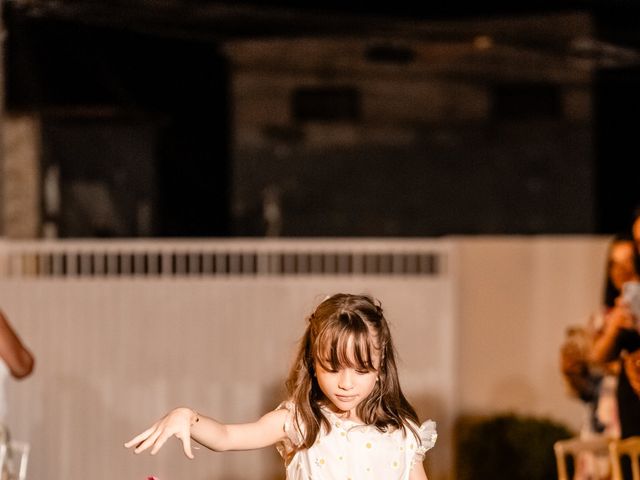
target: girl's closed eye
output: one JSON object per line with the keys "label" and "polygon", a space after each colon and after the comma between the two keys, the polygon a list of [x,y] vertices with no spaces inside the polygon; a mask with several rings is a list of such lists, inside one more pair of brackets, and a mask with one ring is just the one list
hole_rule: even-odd
{"label": "girl's closed eye", "polygon": [[[328,373],[335,374],[339,373],[345,369],[339,368],[341,369],[335,369],[330,367],[326,368],[321,366],[322,370]],[[364,375],[375,372],[375,370],[359,369],[353,369],[353,371],[359,375]]]}
{"label": "girl's closed eye", "polygon": [[369,369],[365,368],[341,367],[333,367],[328,359],[323,361],[319,361],[318,364],[319,368],[325,372],[330,373],[339,373],[343,370],[347,369],[351,369],[360,375],[363,375],[371,373],[375,373],[378,371],[374,368]]}

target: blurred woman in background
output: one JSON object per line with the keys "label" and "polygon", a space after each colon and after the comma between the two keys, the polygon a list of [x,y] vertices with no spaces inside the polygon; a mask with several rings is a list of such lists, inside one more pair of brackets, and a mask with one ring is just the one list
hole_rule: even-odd
{"label": "blurred woman in background", "polygon": [[[619,293],[606,313],[602,327],[597,332],[590,353],[590,360],[597,364],[604,364],[608,362],[617,362],[619,372],[616,390],[616,398],[621,438],[640,435],[640,332],[637,327],[640,316],[640,279],[638,275],[640,264],[637,246],[633,242],[623,248],[611,267],[611,276]],[[631,472],[628,464],[623,461],[624,479],[631,479]]]}
{"label": "blurred woman in background", "polygon": [[[603,318],[603,325],[598,331],[594,340],[590,355],[590,359],[597,364],[603,364],[607,362],[616,361],[620,366],[616,395],[618,404],[621,437],[625,438],[634,435],[640,435],[640,397],[632,388],[627,370],[624,366],[627,357],[640,349],[640,334],[636,325],[638,315],[631,310],[632,301],[622,293],[617,294]],[[637,271],[638,255],[633,243],[628,241],[624,247],[618,247],[620,252],[617,257],[612,256],[610,275],[616,289],[620,293],[625,288],[627,283],[639,285]]]}
{"label": "blurred woman in background", "polygon": [[[626,283],[637,280],[634,258],[634,242],[630,235],[618,235],[610,242],[607,252],[602,307],[595,314],[591,316],[587,325],[570,327],[567,331],[567,338],[561,349],[561,370],[572,395],[582,400],[587,408],[587,415],[580,434],[583,439],[596,435],[601,435],[613,438],[620,438],[620,427],[616,393],[620,363],[613,357],[608,361],[603,357],[594,358],[594,346],[600,341],[611,316],[617,314],[616,304]],[[606,478],[610,470],[608,456],[598,456],[585,452],[578,457],[574,480],[589,480],[595,478]]]}
{"label": "blurred woman in background", "polygon": [[[9,432],[6,425],[7,415],[7,405],[6,384],[8,379],[12,377],[18,379],[26,377],[32,372],[34,364],[34,358],[30,351],[25,347],[12,327],[4,313],[0,310],[0,444],[6,444],[9,439]],[[0,473],[5,479],[7,464],[2,464],[2,470]]]}
{"label": "blurred woman in background", "polygon": [[34,358],[30,351],[26,348],[11,325],[4,313],[0,310],[0,418],[0,423],[4,423],[6,419],[7,409],[7,402],[5,389],[6,380],[11,377],[18,379],[24,378],[32,372],[34,365]]}

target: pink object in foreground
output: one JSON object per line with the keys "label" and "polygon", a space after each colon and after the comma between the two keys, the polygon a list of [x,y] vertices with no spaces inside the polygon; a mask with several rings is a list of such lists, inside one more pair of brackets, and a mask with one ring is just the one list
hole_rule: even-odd
{"label": "pink object in foreground", "polygon": [[154,476],[150,476],[145,480],[158,480],[158,478]]}

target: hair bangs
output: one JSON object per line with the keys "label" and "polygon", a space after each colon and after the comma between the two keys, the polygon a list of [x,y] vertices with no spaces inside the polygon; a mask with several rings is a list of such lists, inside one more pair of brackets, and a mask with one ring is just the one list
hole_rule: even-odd
{"label": "hair bangs", "polygon": [[358,315],[351,315],[347,313],[337,315],[334,322],[328,322],[325,328],[320,332],[315,342],[314,357],[325,370],[336,371],[342,368],[351,368],[361,371],[376,371],[374,357],[378,352],[373,331],[367,325]]}

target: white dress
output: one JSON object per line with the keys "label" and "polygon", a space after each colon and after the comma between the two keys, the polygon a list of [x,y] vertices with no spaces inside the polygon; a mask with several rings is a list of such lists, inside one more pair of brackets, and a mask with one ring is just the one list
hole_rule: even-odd
{"label": "white dress", "polygon": [[286,480],[407,480],[414,464],[423,460],[426,451],[434,446],[437,436],[435,422],[428,420],[419,427],[415,426],[421,440],[420,446],[411,431],[407,429],[406,434],[400,429],[389,432],[381,432],[372,426],[362,425],[352,421],[342,419],[326,408],[321,409],[333,427],[328,434],[323,428],[316,441],[308,450],[295,448],[302,444],[303,436],[295,426],[294,416],[295,408],[292,402],[285,402],[277,408],[288,410],[289,414],[285,422],[286,440],[277,445],[278,450],[285,461],[290,458],[286,466]]}

